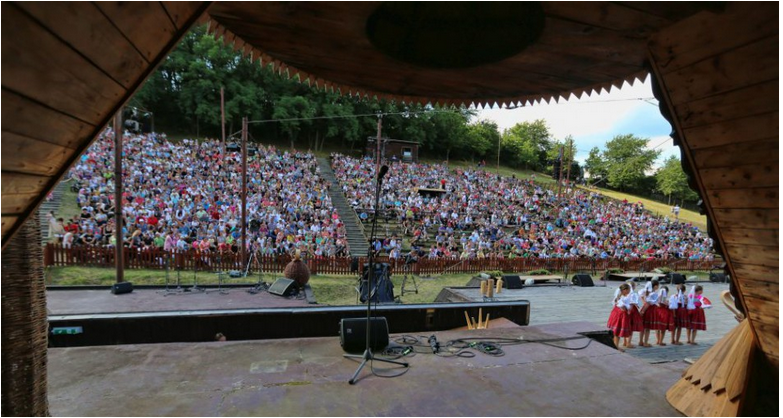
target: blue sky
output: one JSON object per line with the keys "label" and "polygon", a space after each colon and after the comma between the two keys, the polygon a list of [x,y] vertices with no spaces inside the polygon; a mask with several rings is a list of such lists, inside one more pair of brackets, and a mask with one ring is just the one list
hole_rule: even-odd
{"label": "blue sky", "polygon": [[643,82],[637,82],[632,86],[626,83],[621,88],[579,99],[573,97],[569,100],[550,104],[535,104],[515,109],[502,109],[496,108],[479,110],[478,118],[496,121],[501,131],[511,127],[517,123],[539,119],[544,119],[554,137],[560,139],[570,134],[574,137],[577,145],[576,159],[583,162],[592,147],[597,147],[603,150],[607,141],[620,134],[631,134],[648,139],[648,147],[662,151],[656,165],[662,165],[664,159],[671,155],[679,156],[679,149],[673,146],[670,136],[671,127],[660,113],[657,102],[653,97],[649,77]]}

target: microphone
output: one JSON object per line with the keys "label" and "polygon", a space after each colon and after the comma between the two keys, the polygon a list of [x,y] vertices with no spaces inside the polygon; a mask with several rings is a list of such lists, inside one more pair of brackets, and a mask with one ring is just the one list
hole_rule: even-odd
{"label": "microphone", "polygon": [[435,335],[431,335],[428,340],[428,342],[433,352],[433,354],[437,354],[440,350],[440,345]]}
{"label": "microphone", "polygon": [[378,176],[378,180],[380,181],[387,173],[389,169],[390,168],[386,165],[383,165],[380,169]]}

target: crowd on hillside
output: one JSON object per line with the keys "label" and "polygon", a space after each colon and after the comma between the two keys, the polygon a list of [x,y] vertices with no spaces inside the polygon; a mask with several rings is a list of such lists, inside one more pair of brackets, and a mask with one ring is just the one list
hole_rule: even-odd
{"label": "crowd on hillside", "polygon": [[[401,235],[384,236],[372,244],[376,250],[394,257],[402,257],[401,238],[408,237],[420,256],[432,258],[509,258],[524,257],[547,258],[617,258],[629,260],[645,258],[707,260],[713,258],[711,238],[691,224],[653,215],[640,203],[623,202],[607,199],[597,193],[576,188],[564,190],[560,195],[529,180],[499,176],[483,170],[461,169],[449,171],[445,164],[434,164],[389,162],[390,169],[383,182],[379,215],[383,219],[399,223]],[[331,157],[332,166],[347,199],[363,220],[369,220],[374,210],[374,183],[375,163],[371,158],[357,159],[334,153]],[[432,193],[422,189],[442,189],[444,193]]]}
{"label": "crowd on hillside", "polygon": [[[221,142],[215,140],[197,141],[193,140],[169,141],[164,134],[129,135],[124,135],[123,186],[123,246],[141,249],[154,247],[169,250],[195,249],[202,251],[237,252],[241,243],[241,153],[235,150],[221,155]],[[328,195],[328,183],[320,177],[315,158],[309,153],[281,151],[273,147],[257,146],[254,155],[248,157],[248,249],[263,254],[283,254],[299,249],[315,257],[341,256],[348,254],[345,229]],[[77,245],[115,246],[114,191],[114,141],[112,132],[107,129],[85,153],[69,173],[82,213],[72,219],[59,221],[50,215],[50,233],[66,247]]]}

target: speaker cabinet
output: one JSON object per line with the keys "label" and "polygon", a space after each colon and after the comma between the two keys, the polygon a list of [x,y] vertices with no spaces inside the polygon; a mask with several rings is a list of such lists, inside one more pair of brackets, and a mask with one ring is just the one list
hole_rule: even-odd
{"label": "speaker cabinet", "polygon": [[684,284],[686,279],[684,275],[677,273],[670,273],[666,276],[669,276],[669,280],[672,285]]}
{"label": "speaker cabinet", "polygon": [[726,274],[722,273],[710,273],[709,278],[710,281],[713,282],[724,283],[728,282],[728,279]]}
{"label": "speaker cabinet", "polygon": [[591,276],[586,274],[575,274],[572,278],[572,284],[581,287],[593,287],[594,283]]}
{"label": "speaker cabinet", "polygon": [[[340,327],[339,331],[340,337],[340,344],[344,351],[348,353],[361,353],[366,349],[367,335],[367,318],[345,318],[340,321]],[[387,321],[385,317],[372,317],[370,320],[370,347],[375,353],[385,349],[389,344],[389,331]]]}
{"label": "speaker cabinet", "polygon": [[285,278],[278,278],[272,285],[268,290],[269,293],[280,296],[289,296],[293,294],[295,290],[295,283],[293,280]]}
{"label": "speaker cabinet", "polygon": [[523,283],[519,275],[504,275],[502,277],[503,283],[503,287],[507,289],[523,289]]}
{"label": "speaker cabinet", "polygon": [[133,286],[131,282],[123,282],[119,283],[115,283],[111,288],[111,293],[114,294],[122,294],[131,293],[133,290]]}

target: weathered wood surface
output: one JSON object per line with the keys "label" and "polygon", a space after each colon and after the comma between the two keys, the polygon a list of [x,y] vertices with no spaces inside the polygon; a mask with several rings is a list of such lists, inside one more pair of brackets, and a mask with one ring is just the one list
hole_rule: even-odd
{"label": "weathered wood surface", "polygon": [[72,149],[8,132],[2,132],[2,166],[4,171],[9,171],[46,176],[53,176],[74,152]]}
{"label": "weathered wood surface", "polygon": [[157,2],[98,2],[97,5],[106,16],[133,44],[145,60],[152,62],[163,48],[168,44],[175,35],[175,27],[161,3]]}
{"label": "weathered wood surface", "polygon": [[2,92],[2,132],[8,132],[48,142],[72,149],[78,148],[79,141],[96,128],[92,125],[44,106],[5,89]]}
{"label": "weathered wood surface", "polygon": [[745,189],[759,187],[770,187],[778,184],[779,162],[775,162],[746,164],[727,167],[700,169],[700,172],[705,185],[708,189]]}

